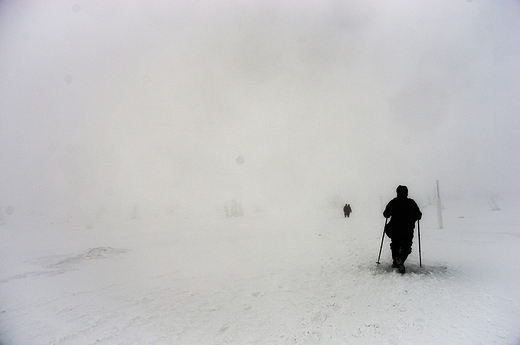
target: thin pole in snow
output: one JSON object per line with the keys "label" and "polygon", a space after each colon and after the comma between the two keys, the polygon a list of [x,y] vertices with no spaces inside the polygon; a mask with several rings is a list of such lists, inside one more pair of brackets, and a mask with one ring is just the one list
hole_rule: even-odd
{"label": "thin pole in snow", "polygon": [[386,232],[386,227],[388,219],[387,217],[385,220],[385,226],[384,226],[382,238],[380,247],[378,259],[376,263],[379,264],[380,264],[380,258],[382,250],[384,240],[385,230]]}
{"label": "thin pole in snow", "polygon": [[439,180],[436,180],[437,198],[437,211],[439,227],[441,229],[443,228],[442,211],[442,209],[440,195]]}
{"label": "thin pole in snow", "polygon": [[417,221],[418,227],[418,236],[419,252],[419,257],[420,267],[422,267],[422,263],[421,250],[421,246],[420,229],[420,222],[419,220]]}

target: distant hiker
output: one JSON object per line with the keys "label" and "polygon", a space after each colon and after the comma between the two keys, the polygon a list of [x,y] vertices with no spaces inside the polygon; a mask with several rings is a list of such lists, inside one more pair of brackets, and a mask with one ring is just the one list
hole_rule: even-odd
{"label": "distant hiker", "polygon": [[349,217],[352,212],[352,210],[350,204],[346,204],[343,209],[345,217]]}
{"label": "distant hiker", "polygon": [[385,232],[391,240],[390,248],[391,248],[393,262],[392,267],[397,268],[399,273],[405,273],[404,263],[408,256],[412,250],[412,242],[414,234],[415,222],[421,219],[422,214],[416,202],[412,199],[408,198],[408,190],[406,186],[399,185],[396,190],[398,196],[391,200],[386,207],[383,213],[385,218],[392,217],[385,227]]}

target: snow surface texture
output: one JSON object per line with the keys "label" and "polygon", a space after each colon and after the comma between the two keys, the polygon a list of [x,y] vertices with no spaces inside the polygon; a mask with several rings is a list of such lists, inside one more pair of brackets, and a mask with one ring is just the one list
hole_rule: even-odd
{"label": "snow surface texture", "polygon": [[2,228],[0,287],[0,344],[369,344],[519,344],[519,230],[518,203],[501,205],[501,211],[494,211],[485,204],[459,202],[446,206],[444,213],[444,229],[437,228],[435,207],[423,208],[424,217],[421,223],[422,269],[418,264],[417,240],[407,264],[408,273],[400,275],[391,268],[389,241],[386,237],[380,265],[376,264],[384,218],[355,211],[350,218],[344,218],[341,209],[319,210],[300,219],[259,212],[238,217],[191,216],[179,213],[151,219],[113,220],[86,225],[72,222],[44,225],[27,221],[6,221]]}

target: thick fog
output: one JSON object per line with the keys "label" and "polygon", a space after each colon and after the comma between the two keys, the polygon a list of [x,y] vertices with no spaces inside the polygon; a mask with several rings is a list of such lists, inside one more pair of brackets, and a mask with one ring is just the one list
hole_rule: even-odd
{"label": "thick fog", "polygon": [[520,82],[520,5],[518,1],[333,1],[123,1],[45,1],[13,0],[0,2],[0,205],[3,217],[37,215],[61,218],[79,216],[142,216],[187,209],[203,213],[224,210],[238,204],[244,212],[312,207],[334,203],[351,202],[354,208],[369,205],[380,208],[380,201],[393,197],[396,185],[406,183],[412,196],[424,204],[434,193],[437,179],[445,195],[471,193],[484,198],[519,193]]}

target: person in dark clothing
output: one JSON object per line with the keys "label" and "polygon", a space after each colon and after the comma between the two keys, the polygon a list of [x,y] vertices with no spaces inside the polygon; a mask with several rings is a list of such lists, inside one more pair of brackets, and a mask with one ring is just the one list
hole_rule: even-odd
{"label": "person in dark clothing", "polygon": [[393,263],[391,267],[398,268],[399,273],[405,273],[404,263],[412,250],[412,243],[414,234],[415,222],[421,219],[422,214],[416,202],[412,199],[408,198],[408,190],[406,186],[399,185],[396,190],[398,196],[391,200],[387,205],[383,213],[385,218],[391,218],[385,227],[385,232],[391,240],[390,248],[391,248]]}
{"label": "person in dark clothing", "polygon": [[349,217],[352,212],[352,210],[350,204],[346,204],[343,209],[344,211],[344,213],[345,217]]}

